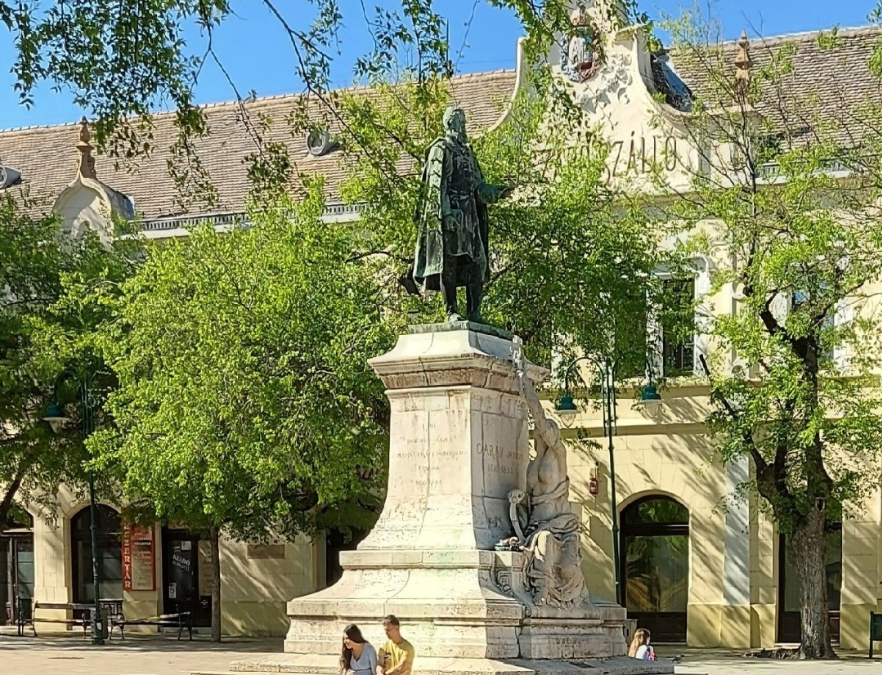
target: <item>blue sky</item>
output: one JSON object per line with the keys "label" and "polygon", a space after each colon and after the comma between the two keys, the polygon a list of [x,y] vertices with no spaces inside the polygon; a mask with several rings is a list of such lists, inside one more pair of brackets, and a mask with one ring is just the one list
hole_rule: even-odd
{"label": "blue sky", "polygon": [[[303,90],[294,72],[290,47],[281,29],[259,0],[242,0],[232,3],[236,11],[215,34],[215,45],[236,86],[243,92],[255,91],[260,96],[284,94]],[[701,0],[702,7],[710,6],[710,13],[719,19],[727,38],[737,37],[742,28],[767,36],[785,33],[819,30],[837,25],[847,27],[865,25],[874,0],[841,0],[835,2],[809,0]],[[466,73],[514,67],[516,39],[523,31],[511,13],[491,6],[486,0],[435,0],[436,9],[449,19],[451,55],[458,72]],[[0,32],[0,121],[0,128],[73,122],[83,113],[71,103],[69,94],[55,92],[47,85],[38,90],[33,108],[27,109],[19,105],[13,86],[14,80],[8,69],[16,56],[12,42],[4,27]],[[341,0],[346,26],[341,35],[340,55],[336,59],[334,78],[336,85],[352,84],[351,68],[355,58],[366,51],[370,45],[359,0]],[[216,67],[208,67],[197,90],[197,100],[201,103],[229,100],[234,96],[229,84]],[[641,6],[653,17],[679,13],[681,7],[691,6],[691,0],[645,0]],[[187,33],[188,44],[197,52],[202,40],[197,30]],[[399,4],[393,0],[368,0],[366,6]],[[299,6],[304,0],[285,0]]]}

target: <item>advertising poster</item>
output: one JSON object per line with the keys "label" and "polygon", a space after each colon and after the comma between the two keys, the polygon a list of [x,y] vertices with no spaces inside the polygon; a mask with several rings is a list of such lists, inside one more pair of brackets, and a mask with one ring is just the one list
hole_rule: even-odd
{"label": "advertising poster", "polygon": [[155,539],[153,526],[142,526],[123,524],[122,547],[123,587],[124,591],[155,591]]}

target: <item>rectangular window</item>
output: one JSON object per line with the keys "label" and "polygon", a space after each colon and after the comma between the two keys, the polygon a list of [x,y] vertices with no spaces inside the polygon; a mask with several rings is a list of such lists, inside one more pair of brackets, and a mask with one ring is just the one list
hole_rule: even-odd
{"label": "rectangular window", "polygon": [[671,534],[654,536],[631,536],[626,539],[625,561],[626,583],[626,607],[630,613],[646,613],[686,612],[688,602],[689,534]]}
{"label": "rectangular window", "polygon": [[692,375],[694,371],[695,339],[695,322],[694,313],[695,279],[676,279],[664,282],[664,305],[661,317],[664,377],[674,377]]}
{"label": "rectangular window", "polygon": [[618,377],[624,379],[643,377],[645,372],[647,352],[647,309],[645,296],[629,301],[626,306],[624,302],[620,305],[620,321],[614,328],[615,349],[618,360]]}
{"label": "rectangular window", "polygon": [[[791,312],[796,312],[811,301],[808,293],[804,291],[798,290],[792,294],[790,309]],[[828,333],[833,330],[836,324],[835,310],[831,310],[824,318],[822,327],[822,331]],[[833,346],[822,347],[821,356],[833,361],[835,355]],[[824,342],[824,336],[817,336]]]}

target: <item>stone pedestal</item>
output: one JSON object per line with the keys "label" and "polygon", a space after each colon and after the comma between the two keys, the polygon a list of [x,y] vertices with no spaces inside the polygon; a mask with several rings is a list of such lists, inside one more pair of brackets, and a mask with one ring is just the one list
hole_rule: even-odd
{"label": "stone pedestal", "polygon": [[[623,633],[625,609],[613,604],[590,603],[587,596],[570,609],[533,605],[523,581],[524,553],[493,550],[496,542],[512,535],[508,491],[525,486],[530,450],[526,407],[518,393],[512,366],[513,342],[500,331],[468,324],[415,327],[392,351],[370,362],[386,385],[391,408],[389,489],[383,511],[372,533],[354,551],[341,553],[342,579],[332,587],[289,602],[290,628],[285,641],[285,654],[265,669],[298,673],[298,664],[312,664],[309,673],[325,662],[330,673],[340,652],[342,630],[347,623],[357,623],[369,641],[382,645],[381,617],[394,613],[401,621],[403,634],[417,649],[416,673],[516,672],[525,674],[573,669],[573,662],[622,656],[626,651]],[[645,672],[639,661],[621,660],[629,672]],[[545,376],[543,369],[530,365],[527,373],[536,382]],[[672,667],[654,663],[651,672],[673,672]],[[609,672],[625,672],[610,662]]]}

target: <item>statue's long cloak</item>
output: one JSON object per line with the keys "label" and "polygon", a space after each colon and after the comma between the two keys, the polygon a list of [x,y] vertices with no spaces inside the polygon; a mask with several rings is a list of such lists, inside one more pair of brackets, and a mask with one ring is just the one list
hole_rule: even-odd
{"label": "statue's long cloak", "polygon": [[[489,219],[486,205],[499,199],[501,189],[485,183],[475,155],[470,146],[464,144],[455,150],[450,139],[442,137],[435,140],[428,148],[422,174],[423,197],[416,213],[418,232],[413,275],[414,280],[428,290],[441,291],[441,277],[446,258],[448,262],[455,260],[457,265],[457,287],[469,283],[473,263],[479,266],[480,281],[489,282]],[[451,190],[466,187],[467,183],[468,188],[455,199],[451,206]],[[454,167],[456,155],[468,163],[467,167]],[[458,222],[452,214],[458,210],[462,215],[462,222]],[[454,176],[454,171],[466,171],[469,177],[461,175]]]}

